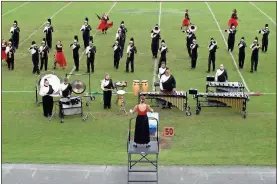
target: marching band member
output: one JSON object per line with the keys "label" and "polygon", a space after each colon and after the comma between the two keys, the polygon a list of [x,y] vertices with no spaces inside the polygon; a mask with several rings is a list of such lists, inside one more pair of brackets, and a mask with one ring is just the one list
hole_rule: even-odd
{"label": "marching band member", "polygon": [[253,73],[253,68],[255,72],[256,71],[257,71],[258,62],[259,56],[259,52],[260,46],[258,42],[258,38],[256,37],[254,41],[253,40],[253,44],[249,47],[252,49],[251,62],[251,71],[249,72]]}
{"label": "marching band member", "polygon": [[85,48],[89,46],[90,35],[91,27],[88,23],[88,19],[89,20],[86,16],[84,23],[81,28],[80,31],[82,31],[84,45],[84,49]]}
{"label": "marching band member", "polygon": [[195,69],[196,67],[197,60],[198,56],[198,49],[199,45],[196,43],[196,39],[193,39],[191,46],[190,44],[191,54],[191,69]]}
{"label": "marching band member", "polygon": [[106,73],[103,80],[102,80],[101,84],[101,88],[103,91],[104,107],[104,109],[108,108],[109,110],[111,107],[111,101],[112,95],[112,91],[114,88],[114,84],[113,86],[112,78],[111,80],[109,74]]}
{"label": "marching band member", "polygon": [[47,24],[45,27],[43,31],[45,34],[46,43],[49,49],[51,50],[52,48],[52,32],[54,32],[53,26],[51,24],[51,19],[48,19]]}
{"label": "marching band member", "polygon": [[63,70],[67,64],[63,51],[63,46],[60,40],[57,42],[56,49],[56,53],[55,58],[54,69],[56,69],[56,64],[58,63],[61,68],[62,66]]}
{"label": "marching band member", "polygon": [[8,69],[10,70],[14,70],[14,57],[15,49],[12,43],[12,39],[10,39],[8,43],[8,47],[7,45],[6,50],[5,52],[7,56]]}
{"label": "marching band member", "polygon": [[18,49],[19,43],[19,38],[20,28],[18,26],[18,22],[15,20],[13,24],[13,25],[10,30],[12,42],[14,48],[17,49]]}
{"label": "marching band member", "polygon": [[75,71],[79,71],[79,52],[80,46],[78,42],[78,37],[76,34],[74,37],[74,43],[72,44],[70,44],[70,46],[73,51],[73,56],[75,67]]}
{"label": "marching band member", "polygon": [[44,37],[42,42],[41,43],[41,47],[40,45],[39,52],[41,61],[40,70],[44,69],[43,68],[43,64],[45,68],[45,71],[47,71],[48,61],[49,47],[46,45],[47,41]]}
{"label": "marching band member", "polygon": [[43,110],[44,116],[48,118],[50,118],[52,116],[53,104],[53,97],[49,95],[53,94],[54,91],[51,85],[49,85],[49,81],[46,79],[45,78],[44,84],[45,85],[41,87],[39,93],[41,97],[42,95]]}
{"label": "marching band member", "polygon": [[159,40],[161,39],[160,34],[160,29],[157,23],[152,30],[151,32],[151,36],[152,40],[151,47],[153,58],[157,58],[158,51],[159,47]]}
{"label": "marching band member", "polygon": [[122,57],[123,51],[125,43],[125,37],[123,31],[123,29],[119,28],[118,29],[116,35],[116,40],[118,41],[118,45],[119,45],[121,49],[120,54],[121,59]]}
{"label": "marching band member", "polygon": [[7,46],[7,42],[3,39],[2,41],[1,50],[1,61],[7,61],[7,55],[5,51],[6,51]]}
{"label": "marching band member", "polygon": [[132,37],[130,40],[129,46],[127,48],[127,57],[126,64],[126,68],[125,72],[129,72],[129,65],[131,62],[131,71],[133,74],[134,70],[134,54],[138,53],[137,52],[136,46],[134,44],[134,40]]}
{"label": "marching band member", "polygon": [[161,64],[163,61],[166,65],[166,57],[168,50],[168,48],[167,48],[164,40],[162,40],[161,43],[161,47],[159,49],[161,55],[160,58],[158,66],[158,70],[161,66]]}
{"label": "marching band member", "polygon": [[70,83],[68,83],[68,78],[64,78],[64,82],[61,84],[61,88],[60,93],[62,94],[60,94],[62,97],[67,98],[71,96],[72,92],[72,87]]}
{"label": "marching band member", "polygon": [[188,26],[189,24],[190,26],[190,18],[188,12],[190,10],[186,9],[185,12],[185,18],[183,20],[181,28],[182,30],[184,26],[186,29]]}
{"label": "marching band member", "polygon": [[233,51],[235,42],[236,28],[233,23],[232,25],[231,23],[231,25],[230,29],[224,31],[228,33],[228,51],[232,51],[231,52]]}
{"label": "marching band member", "polygon": [[123,53],[125,45],[126,36],[127,32],[127,28],[125,26],[124,21],[121,21],[120,27],[121,31],[122,38],[121,51],[121,59],[123,57]]}
{"label": "marching band member", "polygon": [[146,144],[146,148],[148,148],[150,147],[149,143],[150,141],[149,122],[147,114],[149,111],[153,113],[154,111],[149,105],[145,103],[145,98],[144,96],[140,96],[140,103],[133,108],[133,110],[130,110],[130,113],[134,114],[132,113],[138,112],[138,114],[136,118],[136,123],[135,127],[134,140],[135,144],[132,146],[137,147],[137,144]]}
{"label": "marching band member", "polygon": [[209,45],[208,47],[209,49],[208,65],[208,69],[207,73],[211,72],[210,71],[211,65],[212,62],[213,71],[215,71],[215,67],[216,55],[216,51],[219,47],[218,48],[217,43],[212,37]]}
{"label": "marching band member", "polygon": [[231,27],[232,23],[235,27],[235,29],[238,25],[238,20],[237,22],[238,18],[237,15],[237,11],[238,10],[234,9],[230,19],[229,19],[228,23],[228,27]]}
{"label": "marching band member", "polygon": [[122,49],[117,40],[116,40],[114,45],[112,47],[114,51],[114,68],[117,69],[118,69],[119,65],[119,63],[121,56],[121,51]]}
{"label": "marching band member", "polygon": [[220,67],[217,71],[215,77],[215,81],[218,82],[227,82],[228,80],[228,76],[227,72],[224,68],[223,64],[220,64]]}
{"label": "marching band member", "polygon": [[[166,68],[165,74],[161,76],[160,81],[160,90],[165,93],[173,93],[177,90],[175,89],[176,87],[176,81],[173,75],[170,75],[169,70],[169,68]],[[171,108],[172,108],[172,103],[168,102],[168,107]]]}
{"label": "marching band member", "polygon": [[91,68],[91,72],[94,73],[94,63],[96,51],[96,47],[93,45],[93,41],[91,40],[90,39],[89,45],[86,49],[86,52],[85,52],[87,56],[87,73],[90,73],[90,66]]}
{"label": "marching band member", "polygon": [[191,49],[190,45],[192,44],[193,39],[196,39],[196,37],[194,33],[195,32],[193,32],[189,29],[186,30],[182,32],[185,32],[187,37],[186,38],[186,42],[187,40],[186,44],[188,53],[190,58],[191,58]]}
{"label": "marching band member", "polygon": [[105,34],[106,34],[106,31],[113,26],[113,21],[112,23],[109,19],[109,15],[108,17],[107,13],[104,13],[101,19],[100,16],[97,15],[98,19],[100,20],[100,22],[98,26],[98,30],[102,30],[102,33]]}
{"label": "marching band member", "polygon": [[238,45],[239,49],[239,69],[243,69],[245,57],[245,48],[247,47],[245,41],[244,42],[244,37],[242,37]]}
{"label": "marching band member", "polygon": [[158,75],[159,81],[164,74],[165,74],[166,70],[166,64],[167,63],[163,62],[162,61],[161,66],[158,71]]}
{"label": "marching band member", "polygon": [[34,73],[40,74],[39,65],[39,50],[37,46],[35,41],[32,41],[32,44],[30,48],[28,49],[32,55],[33,68],[33,72],[31,73],[36,74]]}
{"label": "marching band member", "polygon": [[268,26],[268,24],[265,24],[265,29],[259,30],[258,33],[263,35],[262,40],[262,52],[267,52],[268,44],[268,36],[270,32]]}

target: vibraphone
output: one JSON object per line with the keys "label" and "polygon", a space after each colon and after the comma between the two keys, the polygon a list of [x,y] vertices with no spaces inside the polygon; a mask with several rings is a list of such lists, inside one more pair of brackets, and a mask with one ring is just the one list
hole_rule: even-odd
{"label": "vibraphone", "polygon": [[214,92],[209,88],[216,88],[216,91],[215,92],[244,92],[244,87],[243,83],[239,82],[207,82],[206,86],[206,90],[207,94],[209,92]]}
{"label": "vibraphone", "polygon": [[[161,100],[172,103],[172,105],[176,107],[182,111],[185,111],[187,116],[189,116],[191,115],[190,108],[187,102],[188,98],[187,92],[181,91],[176,91],[175,93],[171,93],[155,92],[140,92],[139,98],[141,96],[145,96],[146,99],[151,99]],[[140,98],[137,99],[140,101]]]}
{"label": "vibraphone", "polygon": [[224,93],[197,93],[197,90],[190,90],[190,94],[193,94],[193,98],[196,99],[197,103],[196,108],[196,115],[200,114],[202,107],[231,107],[233,108],[242,114],[243,118],[246,118],[246,105],[249,100],[249,95],[242,92]]}

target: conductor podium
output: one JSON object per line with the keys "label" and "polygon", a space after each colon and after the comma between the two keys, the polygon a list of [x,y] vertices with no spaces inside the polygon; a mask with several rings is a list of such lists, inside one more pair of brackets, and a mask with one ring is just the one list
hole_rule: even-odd
{"label": "conductor podium", "polygon": [[[135,118],[130,119],[129,124],[128,138],[127,143],[128,165],[128,184],[134,182],[138,183],[149,182],[158,183],[158,164],[159,146],[158,123],[158,119],[151,117],[149,117],[149,122],[152,121],[156,121],[157,124],[156,131],[150,138],[150,142],[149,143],[150,147],[147,148],[146,145],[137,145],[137,147],[133,147],[135,143],[133,138],[134,134],[133,135],[134,130]],[[143,167],[141,166],[143,163]]]}

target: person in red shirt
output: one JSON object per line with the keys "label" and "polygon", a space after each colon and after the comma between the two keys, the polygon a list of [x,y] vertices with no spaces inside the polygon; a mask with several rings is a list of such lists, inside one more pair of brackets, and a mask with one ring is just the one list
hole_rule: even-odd
{"label": "person in red shirt", "polygon": [[188,13],[188,9],[186,9],[185,18],[184,17],[181,28],[182,31],[183,27],[187,28],[190,24],[190,18]]}
{"label": "person in red shirt", "polygon": [[235,29],[238,25],[238,20],[237,11],[238,10],[234,9],[230,19],[229,19],[228,23],[228,27],[232,27],[230,26],[233,25],[235,26]]}
{"label": "person in red shirt", "polygon": [[145,98],[146,97],[142,96],[140,98],[140,104],[136,105],[133,110],[130,110],[131,113],[138,112],[138,114],[136,120],[135,130],[134,139],[135,144],[132,146],[137,147],[137,144],[146,144],[146,148],[148,148],[150,147],[149,143],[150,141],[149,122],[147,114],[149,111],[153,113],[154,111],[149,105],[145,103]]}

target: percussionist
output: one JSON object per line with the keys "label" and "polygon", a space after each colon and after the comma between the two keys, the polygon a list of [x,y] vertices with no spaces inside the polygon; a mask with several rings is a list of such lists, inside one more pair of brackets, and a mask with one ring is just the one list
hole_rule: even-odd
{"label": "percussionist", "polygon": [[111,77],[110,79],[110,75],[107,73],[106,73],[103,80],[102,80],[101,84],[101,88],[103,91],[104,107],[104,109],[110,109],[111,107],[112,89],[113,91],[114,87]]}
{"label": "percussionist", "polygon": [[69,98],[71,96],[72,92],[72,88],[71,84],[68,83],[68,79],[66,78],[64,78],[64,81],[61,85],[61,94],[63,98]]}
{"label": "percussionist", "polygon": [[[164,74],[164,75],[161,76],[160,81],[160,89],[163,93],[167,93],[170,94],[175,93],[176,89],[175,90],[176,86],[176,81],[174,77],[174,76],[169,73],[169,68],[166,68],[166,70]],[[168,102],[168,108],[172,108],[172,103]],[[166,106],[162,107],[165,108],[165,107]],[[165,105],[164,103],[163,105]]]}
{"label": "percussionist", "polygon": [[224,68],[223,64],[221,64],[219,69],[217,71],[215,77],[215,81],[218,82],[227,82],[228,80],[228,76],[227,72]]}
{"label": "percussionist", "polygon": [[44,81],[44,86],[42,86],[39,93],[42,98],[43,108],[44,116],[48,118],[51,118],[52,114],[53,106],[53,97],[49,95],[53,94],[54,91],[51,85],[49,85],[49,82],[46,78]]}

